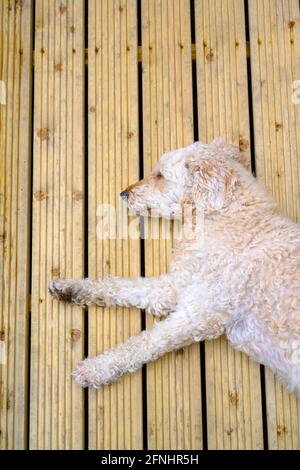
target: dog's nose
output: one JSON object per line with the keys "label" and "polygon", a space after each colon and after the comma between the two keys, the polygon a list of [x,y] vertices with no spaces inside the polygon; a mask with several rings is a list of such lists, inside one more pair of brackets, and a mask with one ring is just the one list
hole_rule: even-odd
{"label": "dog's nose", "polygon": [[120,193],[120,197],[124,200],[126,200],[128,198],[129,192],[126,190],[125,190]]}

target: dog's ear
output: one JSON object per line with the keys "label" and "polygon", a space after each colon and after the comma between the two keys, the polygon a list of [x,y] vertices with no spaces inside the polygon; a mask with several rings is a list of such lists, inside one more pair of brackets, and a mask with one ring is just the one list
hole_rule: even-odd
{"label": "dog's ear", "polygon": [[232,198],[233,190],[237,182],[237,173],[227,165],[225,161],[220,161],[220,159],[213,160],[212,158],[197,160],[199,161],[191,160],[186,162],[186,168],[190,171],[191,183],[190,195],[195,204],[207,209],[216,210],[220,210],[228,206],[229,203]]}
{"label": "dog's ear", "polygon": [[215,147],[217,151],[221,152],[225,157],[230,157],[236,160],[244,166],[249,169],[250,163],[249,159],[246,153],[249,147],[249,143],[247,139],[240,137],[239,146],[229,143],[227,143],[223,137],[217,137],[209,144]]}

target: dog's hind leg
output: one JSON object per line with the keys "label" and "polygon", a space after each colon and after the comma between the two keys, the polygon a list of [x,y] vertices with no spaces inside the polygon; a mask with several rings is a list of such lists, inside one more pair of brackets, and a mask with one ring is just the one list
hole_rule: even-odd
{"label": "dog's hind leg", "polygon": [[144,278],[140,277],[134,278],[108,277],[101,280],[92,280],[87,278],[79,280],[67,279],[59,279],[51,281],[49,285],[49,291],[56,299],[64,301],[71,302],[84,307],[93,304],[100,306],[106,306],[117,305],[125,307],[136,307],[141,309],[145,309],[148,313],[161,317],[166,315],[175,308],[176,302],[176,293],[170,277],[167,274],[156,278]]}

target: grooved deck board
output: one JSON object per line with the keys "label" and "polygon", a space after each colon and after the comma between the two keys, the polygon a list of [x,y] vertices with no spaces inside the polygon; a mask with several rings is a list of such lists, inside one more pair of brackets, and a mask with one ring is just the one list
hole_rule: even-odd
{"label": "grooved deck board", "polygon": [[[297,99],[296,89],[292,89],[292,84],[300,78],[300,25],[299,2],[295,0],[286,0],[262,1],[250,0],[249,7],[252,85],[253,101],[256,173],[258,177],[269,189],[286,215],[299,223],[300,219],[300,166],[299,162],[300,152],[300,105],[298,92],[298,103],[293,101],[293,95]],[[300,449],[300,400],[280,386],[270,371],[266,368],[266,394],[269,449]]]}
{"label": "grooved deck board", "polygon": [[25,0],[22,6],[5,0],[0,2],[0,79],[2,83],[0,91],[0,213],[0,345],[0,449],[23,449],[26,444],[27,434],[27,407],[28,353],[29,291],[30,190],[31,139],[31,83],[32,73],[31,69],[32,59],[32,1]]}
{"label": "grooved deck board", "polygon": [[[121,204],[120,191],[139,179],[138,112],[137,26],[136,0],[117,1],[103,0],[91,0],[89,4],[89,67],[88,98],[89,148],[88,166],[89,170],[89,216],[88,223],[89,235],[88,262],[89,276],[93,278],[109,275],[132,276],[140,276],[140,240],[130,238],[120,239],[118,232],[115,239],[107,239],[101,229],[101,208],[103,204],[110,205],[112,211],[110,216],[112,221],[115,213],[119,231],[122,217],[125,230],[133,220],[128,214],[126,205]],[[97,391],[89,390],[89,449],[143,449],[142,400],[142,374],[139,370],[136,374],[127,374],[118,382]],[[96,355],[106,349],[122,342],[128,337],[138,333],[141,328],[141,313],[136,309],[118,308],[89,308],[89,355]],[[113,221],[110,227],[115,227]]]}
{"label": "grooved deck board", "polygon": [[[142,316],[138,309],[90,308],[88,312],[52,300],[47,291],[48,282],[54,277],[100,277],[107,275],[139,276],[144,263],[146,276],[157,276],[168,269],[173,238],[163,239],[169,230],[167,222],[152,220],[145,228],[146,238],[143,251],[139,239],[127,238],[128,226],[139,236],[139,220],[129,214],[119,197],[120,191],[138,180],[142,169],[147,175],[163,152],[190,144],[194,141],[194,112],[197,116],[199,139],[209,141],[220,134],[244,148],[249,162],[251,150],[257,176],[270,190],[287,216],[300,223],[300,17],[299,0],[122,0],[0,0],[0,449],[138,449],[201,449],[207,440],[208,449],[260,449],[264,447],[262,415],[264,410],[269,449],[300,449],[300,400],[280,386],[268,369],[263,383],[259,365],[231,349],[224,338],[205,343],[205,377],[201,377],[199,344],[174,352],[147,366],[142,381],[142,371],[125,375],[114,385],[85,393],[70,378],[71,369],[87,354],[95,355],[139,332],[142,326]],[[109,219],[117,230],[116,237],[103,238],[103,221],[109,214],[103,204],[111,204]],[[145,323],[148,328],[157,320],[147,314]],[[192,44],[191,23],[195,19],[195,39]],[[202,409],[202,388],[206,397],[206,411]],[[265,384],[266,411],[261,391]],[[138,45],[138,27],[143,41]]]}
{"label": "grooved deck board", "polygon": [[[145,174],[149,173],[161,154],[166,151],[185,146],[193,142],[192,64],[191,59],[190,2],[186,0],[179,0],[176,4],[171,0],[163,1],[142,0],[142,65],[143,87],[143,124],[144,170]],[[201,397],[200,374],[200,358],[199,345],[195,344],[191,347],[169,354],[147,366],[147,401],[148,449],[200,449],[202,444]],[[169,263],[171,240],[155,240],[145,239],[145,276],[156,276],[166,271]],[[162,236],[166,223],[153,221],[149,226],[149,230],[157,231]],[[147,316],[147,328],[153,324],[153,318]]]}
{"label": "grooved deck board", "polygon": [[[246,43],[244,19],[244,0],[217,0],[213,2],[208,0],[195,0],[196,57],[197,68],[198,116],[199,139],[210,142],[214,137],[223,136],[228,140],[245,148],[245,153],[249,156],[250,129],[249,124],[247,78]],[[223,337],[215,341],[210,341],[205,343],[208,449],[263,449],[261,394],[260,389],[260,366],[252,362],[244,355],[232,349]]]}
{"label": "grooved deck board", "polygon": [[51,299],[47,289],[48,281],[56,277],[82,277],[84,265],[84,50],[84,1],[78,0],[65,2],[36,0],[35,32],[34,113],[34,125],[33,202],[32,265],[32,317],[31,340],[30,427],[30,449],[81,449],[84,444],[84,421],[83,390],[72,381],[70,374],[73,367],[83,356],[84,330],[82,310]]}

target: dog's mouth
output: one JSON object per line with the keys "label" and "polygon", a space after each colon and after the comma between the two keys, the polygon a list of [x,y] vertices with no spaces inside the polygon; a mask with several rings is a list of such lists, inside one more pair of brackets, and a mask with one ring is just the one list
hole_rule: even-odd
{"label": "dog's mouth", "polygon": [[143,210],[135,210],[131,208],[130,208],[135,215],[143,217],[151,217],[155,216],[153,208],[147,207]]}
{"label": "dog's mouth", "polygon": [[151,207],[147,205],[140,204],[136,204],[136,208],[133,198],[135,197],[131,191],[126,189],[120,193],[121,198],[126,204],[131,213],[137,216],[142,217],[160,218],[161,217],[168,218],[172,220],[176,218],[175,211],[171,211],[167,216],[162,214],[159,208]]}
{"label": "dog's mouth", "polygon": [[161,215],[159,211],[157,209],[146,206],[145,208],[134,208],[129,202],[128,206],[129,210],[135,215],[141,217],[146,217],[157,218],[161,217]]}
{"label": "dog's mouth", "polygon": [[158,209],[147,207],[145,209],[141,210],[137,210],[131,209],[129,206],[129,208],[134,214],[135,215],[141,217],[148,217],[153,219],[156,218],[162,218],[171,220],[175,220],[176,216],[175,212],[172,212],[167,215],[162,214]]}

